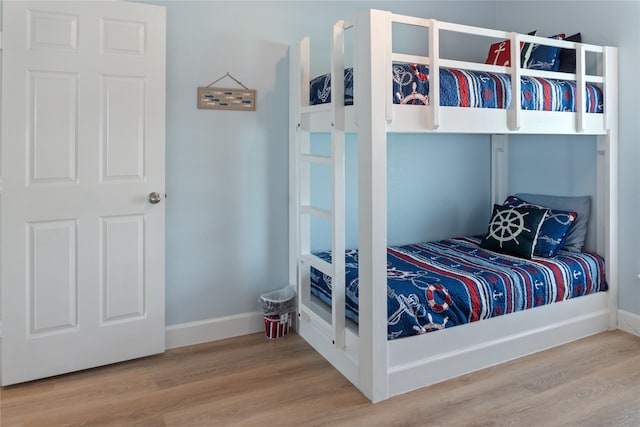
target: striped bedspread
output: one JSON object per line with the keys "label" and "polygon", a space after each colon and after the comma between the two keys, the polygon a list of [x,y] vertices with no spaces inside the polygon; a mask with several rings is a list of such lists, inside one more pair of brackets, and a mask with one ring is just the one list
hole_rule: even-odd
{"label": "striped bedspread", "polygon": [[[554,258],[536,258],[528,260],[485,250],[479,247],[480,239],[476,237],[466,237],[387,248],[387,289],[388,339],[419,334],[502,315],[593,293],[608,290],[604,274],[604,260],[595,254],[566,252],[562,251]],[[346,277],[347,317],[358,322],[358,274],[357,251],[351,250],[346,253]],[[330,304],[331,292],[331,278],[312,268],[311,273],[311,292],[325,303]],[[330,251],[315,254],[328,261],[332,258]]]}
{"label": "striped bedspread", "polygon": [[[510,109],[512,104],[511,85],[511,75],[440,68],[440,106]],[[521,80],[521,105],[524,110],[564,111],[576,111],[576,82],[572,81],[523,76]],[[426,66],[405,64],[395,64],[392,71],[393,79],[393,102],[399,104],[429,105],[429,70]],[[326,103],[331,101],[330,86],[330,73],[311,80],[310,101],[311,105]],[[585,111],[592,113],[603,113],[603,96],[600,87],[587,83],[585,89]],[[345,82],[345,105],[353,105],[353,69],[346,69],[344,74]]]}

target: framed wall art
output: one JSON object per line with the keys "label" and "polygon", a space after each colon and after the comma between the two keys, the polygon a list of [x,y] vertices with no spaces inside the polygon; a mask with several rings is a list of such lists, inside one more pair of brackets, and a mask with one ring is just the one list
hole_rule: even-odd
{"label": "framed wall art", "polygon": [[[250,89],[228,73],[208,85],[204,87],[198,87],[198,109],[205,109],[234,110],[249,111],[256,111],[256,90]],[[242,88],[230,88],[213,86],[214,84],[227,77],[235,81]]]}

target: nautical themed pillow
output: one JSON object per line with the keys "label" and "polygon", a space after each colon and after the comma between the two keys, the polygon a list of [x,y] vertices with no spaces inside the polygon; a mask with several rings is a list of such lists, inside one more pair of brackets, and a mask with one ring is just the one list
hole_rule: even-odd
{"label": "nautical themed pillow", "polygon": [[[531,53],[533,48],[533,44],[531,43],[526,42],[521,44],[521,68],[526,68],[526,66],[530,58]],[[533,36],[537,35],[537,30],[536,30],[529,32],[528,35]]]}
{"label": "nautical themed pillow", "polygon": [[562,210],[577,213],[577,217],[574,224],[570,229],[563,244],[561,249],[573,252],[581,252],[586,240],[590,216],[591,200],[591,196],[553,196],[537,194],[520,193],[516,193],[515,196],[530,203],[532,203],[552,209]]}
{"label": "nautical themed pillow", "polygon": [[504,40],[499,42],[495,43],[490,46],[489,52],[485,63],[488,64],[503,66],[510,66],[510,40]]}
{"label": "nautical themed pillow", "polygon": [[[577,212],[570,212],[561,210],[549,209],[547,214],[542,224],[534,250],[534,254],[538,256],[547,257],[555,256],[557,252],[561,247],[564,242],[567,235],[577,216]],[[542,209],[548,209],[544,207],[536,204],[530,203],[515,196],[509,196],[503,204],[504,206],[519,207],[526,207]]]}
{"label": "nautical themed pillow", "polygon": [[[499,42],[498,42],[491,45],[485,63],[494,65],[507,66],[511,66],[510,55],[510,40],[504,40]],[[533,46],[531,43],[527,43],[521,42],[520,45],[521,61],[521,67],[524,67],[528,60]],[[532,31],[527,34],[530,35],[536,36],[537,31]]]}
{"label": "nautical themed pillow", "polygon": [[[551,71],[557,71],[559,65],[558,56],[561,48],[557,47],[537,44],[535,44],[532,49],[530,57],[526,68],[533,69]],[[548,38],[561,40],[565,38],[565,34],[558,34]]]}
{"label": "nautical themed pillow", "polygon": [[511,207],[496,204],[494,207],[491,220],[488,227],[488,232],[483,238],[480,245],[482,248],[514,255],[520,257],[530,259],[533,255],[540,228],[548,211],[547,209]]}

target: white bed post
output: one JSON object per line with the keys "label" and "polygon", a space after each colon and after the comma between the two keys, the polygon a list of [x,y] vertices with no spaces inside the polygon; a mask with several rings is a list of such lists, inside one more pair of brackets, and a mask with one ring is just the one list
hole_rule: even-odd
{"label": "white bed post", "polygon": [[386,300],[387,198],[385,94],[376,88],[386,87],[385,79],[388,75],[389,64],[385,62],[385,51],[391,48],[390,12],[371,10],[359,17],[356,23],[354,75],[354,98],[357,103],[358,142],[359,260],[359,388],[367,398],[374,402],[386,399],[388,395],[387,364],[387,305]]}
{"label": "white bed post", "polygon": [[508,119],[508,126],[510,130],[516,131],[520,129],[521,125],[521,78],[520,55],[520,40],[519,35],[515,33],[511,33],[510,36],[510,54],[513,59],[511,62],[511,90],[512,94],[511,101],[511,109],[507,109]]}
{"label": "white bed post", "polygon": [[331,83],[332,103],[331,143],[332,171],[332,261],[332,340],[334,345],[339,348],[345,348],[345,306],[346,302],[345,287],[345,229],[345,117],[344,94],[344,40],[345,22],[341,20],[334,25],[332,35],[331,59],[332,75]]}
{"label": "white bed post", "polygon": [[[299,249],[298,246],[299,219],[298,180],[298,146],[297,141],[299,129],[300,117],[300,99],[295,97],[290,97],[289,108],[289,221],[289,284],[295,287],[297,283]],[[301,85],[301,79],[299,66],[300,62],[300,46],[294,45],[289,48],[289,59],[290,93],[299,93]]]}
{"label": "white bed post", "polygon": [[[605,127],[609,129],[606,135],[598,136],[597,182],[598,182],[596,210],[597,226],[597,252],[605,257],[607,279],[609,286],[608,296],[609,300],[609,329],[616,329],[618,324],[617,318],[618,304],[618,247],[619,243],[618,236],[619,229],[618,225],[619,217],[618,206],[619,202],[618,187],[618,62],[617,48],[605,47],[603,58],[603,75],[606,83],[604,87],[604,101]],[[584,109],[584,104],[580,107]]]}
{"label": "white bed post", "polygon": [[438,21],[432,18],[429,22],[429,65],[430,69],[429,73],[430,89],[429,93],[430,117],[429,129],[436,130],[440,127],[440,113],[441,109],[440,104],[440,66],[439,61],[440,57],[439,46],[440,48],[439,33],[439,28]]}
{"label": "white bed post", "polygon": [[310,253],[310,215],[301,215],[301,206],[308,206],[310,202],[310,166],[308,162],[301,161],[302,153],[308,153],[310,145],[309,124],[309,116],[301,114],[303,106],[309,106],[309,39],[305,38],[299,44],[290,50],[290,87],[291,93],[300,93],[299,97],[290,97],[290,135],[289,156],[290,160],[289,193],[289,280],[291,285],[297,286],[298,300],[307,307],[310,301],[310,290],[309,268],[300,269],[301,255]]}
{"label": "white bed post", "polygon": [[584,132],[585,128],[586,111],[585,96],[586,85],[585,78],[585,53],[584,46],[581,44],[576,47],[576,94],[575,98],[576,106],[576,132]]}
{"label": "white bed post", "polygon": [[[505,134],[491,134],[491,204],[502,204],[509,192],[509,143],[509,137]],[[490,209],[489,216],[492,211]]]}

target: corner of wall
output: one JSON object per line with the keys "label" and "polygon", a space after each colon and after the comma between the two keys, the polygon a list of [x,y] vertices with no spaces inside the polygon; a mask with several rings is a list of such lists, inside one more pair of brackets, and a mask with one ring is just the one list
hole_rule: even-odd
{"label": "corner of wall", "polygon": [[640,337],[640,315],[635,314],[622,310],[618,310],[618,329],[623,331]]}

